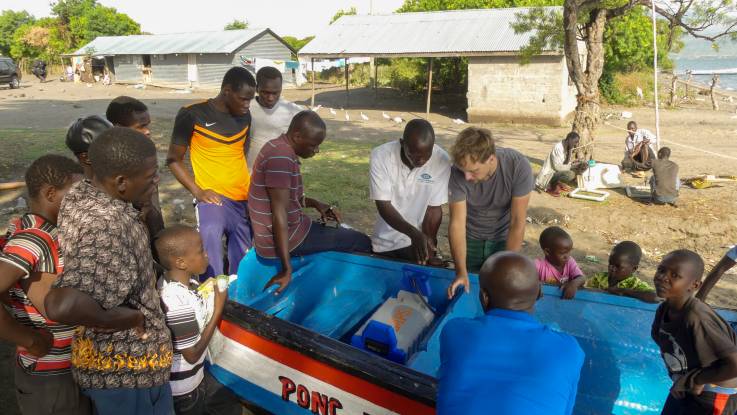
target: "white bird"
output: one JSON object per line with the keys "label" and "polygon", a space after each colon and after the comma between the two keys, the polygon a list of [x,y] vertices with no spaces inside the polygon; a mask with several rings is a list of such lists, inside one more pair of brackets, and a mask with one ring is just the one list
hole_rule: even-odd
{"label": "white bird", "polygon": [[462,120],[457,118],[453,120],[453,123],[457,124],[461,125],[459,124],[464,124],[466,123]]}
{"label": "white bird", "polygon": [[386,112],[382,112],[382,117],[387,120],[390,120],[391,119],[390,114],[389,116]]}
{"label": "white bird", "polygon": [[332,115],[336,115],[337,114],[335,110],[333,108],[329,108],[329,111]]}
{"label": "white bird", "polygon": [[367,121],[369,121],[369,117],[367,116],[362,112],[360,112],[360,117],[361,115],[362,120]]}
{"label": "white bird", "polygon": [[348,112],[345,112],[345,119],[346,121],[350,121],[350,118]]}
{"label": "white bird", "polygon": [[392,122],[393,121],[398,124],[400,124],[405,121],[400,117],[399,116],[392,118]]}
{"label": "white bird", "polygon": [[643,90],[638,86],[637,88],[636,86],[636,91],[637,97],[641,100],[645,99],[644,98]]}

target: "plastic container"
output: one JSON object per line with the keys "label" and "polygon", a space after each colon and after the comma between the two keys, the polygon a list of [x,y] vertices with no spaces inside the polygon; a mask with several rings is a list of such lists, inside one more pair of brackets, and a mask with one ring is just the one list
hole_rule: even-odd
{"label": "plastic container", "polygon": [[434,312],[426,305],[426,301],[417,293],[400,290],[395,298],[388,298],[360,329],[352,336],[351,345],[385,357],[390,360],[400,363],[405,363],[420,336],[432,322],[434,318]]}

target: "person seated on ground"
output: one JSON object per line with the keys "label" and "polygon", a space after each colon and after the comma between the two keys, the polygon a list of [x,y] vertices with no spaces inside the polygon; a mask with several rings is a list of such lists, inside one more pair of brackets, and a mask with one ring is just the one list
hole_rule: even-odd
{"label": "person seated on ground", "polygon": [[166,271],[157,283],[163,309],[173,342],[173,355],[170,382],[173,398],[175,414],[201,414],[210,413],[240,415],[242,411],[241,404],[236,396],[214,378],[204,366],[204,362],[208,355],[208,346],[221,319],[227,298],[227,288],[222,291],[214,286],[214,308],[210,310],[205,300],[198,291],[199,284],[198,277],[203,274],[209,263],[200,235],[195,229],[184,225],[174,225],[163,230],[155,237],[155,245],[158,259]]}
{"label": "person seated on ground", "polygon": [[[253,197],[249,205],[249,212],[255,237],[254,244],[257,254],[265,258],[279,258],[281,270],[266,283],[264,290],[277,283],[277,293],[282,292],[291,280],[292,273],[291,256],[301,256],[324,251],[371,252],[371,240],[364,234],[348,228],[326,226],[325,220],[334,220],[339,224],[341,220],[340,214],[335,207],[312,198],[305,197],[299,159],[311,158],[319,152],[319,147],[326,137],[326,127],[324,121],[313,111],[306,110],[297,114],[292,120],[287,133],[265,144],[255,162],[250,188]],[[313,221],[302,211],[307,207],[317,209],[324,223]]]}
{"label": "person seated on ground", "polygon": [[[176,179],[189,191],[196,201],[195,207],[197,224],[211,263],[202,279],[225,273],[234,274],[246,253],[252,246],[252,235],[248,212],[248,204],[250,173],[246,161],[246,151],[251,132],[251,115],[249,109],[256,90],[256,80],[245,67],[233,67],[224,74],[219,94],[214,98],[182,107],[176,116],[166,162]],[[184,159],[188,149],[192,170],[191,174]],[[224,236],[228,245],[225,253],[223,248]],[[224,258],[227,254],[227,271]]]}
{"label": "person seated on ground", "polygon": [[693,251],[682,249],[668,253],[658,266],[654,278],[657,295],[665,300],[656,311],[650,335],[658,346],[673,384],[661,413],[665,415],[677,414],[700,415],[733,415],[737,409],[737,336],[729,324],[710,307],[693,296],[699,288],[704,269],[704,263],[700,256]]}
{"label": "person seated on ground", "polygon": [[587,280],[585,287],[595,289],[604,290],[611,294],[633,297],[642,301],[654,303],[659,301],[652,287],[646,282],[637,277],[636,273],[642,256],[642,251],[639,245],[631,241],[623,241],[614,246],[609,256],[608,263],[608,271],[596,273]]}
{"label": "person seated on ground", "polygon": [[[539,414],[571,414],[576,400],[577,387],[585,354],[573,336],[553,330],[533,317],[536,300],[543,294],[534,263],[519,253],[501,252],[493,255],[485,261],[479,275],[479,297],[485,315],[473,319],[467,318],[452,319],[444,326],[440,338],[440,366],[438,380],[437,415],[476,414],[492,413],[496,415]],[[551,351],[556,351],[555,358],[551,358]]]}
{"label": "person seated on ground", "polygon": [[650,180],[652,199],[652,203],[657,204],[669,204],[675,206],[677,203],[678,194],[680,186],[680,180],[678,174],[679,167],[676,163],[670,160],[671,150],[667,147],[663,147],[658,152],[658,159],[652,161],[652,167],[653,175]]}
{"label": "person seated on ground", "polygon": [[431,123],[422,119],[413,119],[407,123],[402,138],[379,146],[373,149],[370,156],[370,196],[375,202],[379,216],[376,221],[372,238],[373,253],[388,257],[425,264],[442,265],[442,261],[437,254],[437,233],[442,221],[442,205],[447,203],[448,193],[448,183],[451,165],[448,154],[441,148],[435,144],[435,135]]}
{"label": "person seated on ground", "polygon": [[460,132],[450,152],[453,163],[448,187],[450,220],[448,230],[451,251],[455,266],[456,278],[447,289],[447,298],[452,298],[457,287],[462,286],[469,292],[468,273],[478,271],[486,259],[494,253],[502,250],[519,251],[522,247],[527,216],[527,209],[534,184],[530,163],[524,155],[514,149],[496,147],[490,130],[481,128],[469,127]]}
{"label": "person seated on ground", "polygon": [[540,246],[545,255],[544,258],[537,258],[535,262],[539,277],[541,282],[548,284],[553,284],[561,287],[563,299],[570,299],[574,298],[577,291],[584,283],[586,279],[575,260],[571,255],[573,247],[573,242],[571,236],[561,228],[556,226],[552,226],[545,229],[540,235],[539,240]]}
{"label": "person seated on ground", "polygon": [[[172,343],[155,287],[154,264],[148,236],[138,210],[132,204],[149,200],[159,180],[157,154],[155,144],[139,132],[129,128],[113,127],[100,135],[89,147],[89,157],[93,171],[92,180],[84,180],[73,186],[65,196],[59,214],[59,237],[64,257],[64,269],[44,301],[49,319],[63,323],[86,326],[75,334],[72,349],[80,352],[79,358],[71,359],[74,378],[92,402],[97,414],[128,414],[139,413],[170,415],[173,410],[171,392],[168,384],[172,357]],[[145,366],[126,362],[146,362]]]}
{"label": "person seated on ground", "polygon": [[250,109],[252,120],[251,134],[247,152],[247,163],[249,171],[253,171],[253,164],[264,144],[271,140],[280,136],[286,132],[293,117],[302,110],[298,105],[281,98],[282,88],[282,73],[276,68],[267,66],[258,70],[256,74],[256,90],[258,95],[255,99],[257,105],[252,105]]}
{"label": "person seated on ground", "polygon": [[622,163],[623,171],[631,173],[637,177],[645,177],[643,172],[652,169],[652,162],[655,158],[655,151],[657,151],[657,138],[651,131],[644,129],[638,129],[635,121],[630,121],[627,125],[627,136],[625,140],[625,151]]}
{"label": "person seated on ground", "polygon": [[580,141],[580,136],[575,132],[570,132],[564,140],[555,144],[552,150],[546,159],[535,181],[536,188],[540,191],[547,192],[553,196],[559,196],[561,192],[569,192],[572,190],[568,183],[575,182],[577,174],[580,174],[587,169],[587,163],[573,160],[573,151],[578,145]]}
{"label": "person seated on ground", "polygon": [[701,287],[695,296],[705,303],[709,293],[723,275],[725,273],[734,267],[737,262],[737,244],[728,251],[714,267],[705,279]]}
{"label": "person seated on ground", "polygon": [[28,415],[80,414],[91,414],[91,408],[88,399],[82,395],[71,374],[71,351],[70,342],[76,327],[69,325],[55,323],[47,318],[44,306],[44,299],[57,275],[61,273],[63,264],[57,238],[57,222],[60,205],[64,196],[74,183],[82,179],[83,173],[80,165],[68,158],[56,155],[45,155],[33,162],[26,172],[25,177],[29,199],[28,213],[10,222],[6,236],[0,244],[0,293],[9,294],[8,309],[0,306],[0,338],[17,346],[14,367],[16,397],[22,414]]}

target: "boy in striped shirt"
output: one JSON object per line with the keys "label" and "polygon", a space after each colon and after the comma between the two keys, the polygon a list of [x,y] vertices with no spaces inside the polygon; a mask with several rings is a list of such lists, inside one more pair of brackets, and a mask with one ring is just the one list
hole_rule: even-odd
{"label": "boy in striped shirt", "polygon": [[62,199],[71,186],[83,177],[82,167],[70,159],[56,155],[46,155],[33,162],[27,171],[25,177],[29,199],[29,212],[11,222],[6,235],[0,242],[0,293],[9,293],[11,316],[5,308],[0,307],[0,339],[17,345],[15,371],[16,395],[20,409],[25,414],[41,415],[50,414],[91,414],[89,402],[80,392],[71,374],[71,344],[75,327],[52,322],[45,317],[44,299],[57,275],[62,272],[63,262],[58,244],[56,223]]}
{"label": "boy in striped shirt", "polygon": [[221,319],[227,298],[227,290],[221,291],[215,286],[214,291],[214,306],[211,310],[204,299],[198,292],[198,275],[203,274],[208,265],[209,260],[200,234],[193,228],[182,225],[176,225],[165,229],[156,236],[155,245],[158,260],[165,270],[158,282],[158,287],[167,325],[171,331],[174,351],[172,361],[170,383],[176,415],[195,415],[207,413],[214,413],[222,415],[241,415],[242,407],[236,396],[211,376],[205,369],[204,362],[208,355],[207,348]]}

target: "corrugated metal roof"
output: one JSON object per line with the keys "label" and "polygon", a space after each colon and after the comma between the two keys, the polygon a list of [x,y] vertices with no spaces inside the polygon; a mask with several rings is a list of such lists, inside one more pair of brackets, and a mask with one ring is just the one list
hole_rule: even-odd
{"label": "corrugated metal roof", "polygon": [[270,29],[252,29],[236,30],[150,35],[110,36],[100,36],[70,55],[85,55],[89,54],[102,55],[149,54],[198,53],[232,53],[241,46],[264,32],[269,32],[280,40]]}
{"label": "corrugated metal roof", "polygon": [[[387,15],[366,15],[344,16],[332,24],[299,51],[300,56],[311,57],[384,56],[406,55],[417,56],[450,56],[477,55],[517,52],[528,43],[532,33],[515,34],[510,24],[516,21],[516,15],[531,10],[527,8],[508,8],[409,13],[402,13]],[[562,11],[562,7],[545,7],[550,11]]]}

